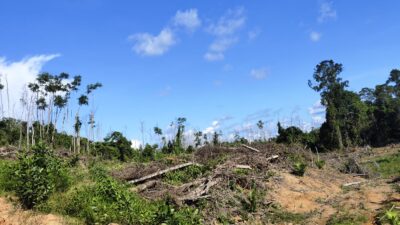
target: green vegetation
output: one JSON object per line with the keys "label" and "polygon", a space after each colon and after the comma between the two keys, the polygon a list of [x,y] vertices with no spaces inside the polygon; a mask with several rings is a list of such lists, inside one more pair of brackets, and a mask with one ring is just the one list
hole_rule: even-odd
{"label": "green vegetation", "polygon": [[400,152],[398,153],[393,155],[381,157],[378,158],[373,160],[373,162],[369,162],[367,165],[372,171],[377,173],[383,177],[384,178],[389,178],[393,176],[399,176],[400,174]]}
{"label": "green vegetation", "polygon": [[400,218],[399,214],[391,209],[391,210],[386,211],[385,213],[385,217],[389,222],[392,225],[400,225]]}
{"label": "green vegetation", "polygon": [[325,162],[326,161],[322,160],[319,159],[315,161],[315,163],[317,167],[317,168],[322,169],[323,169],[324,165],[325,167]]}
{"label": "green vegetation", "polygon": [[340,213],[338,213],[334,215],[328,220],[327,225],[361,225],[367,222],[368,220],[368,219],[365,215],[359,214]]}
{"label": "green vegetation", "polygon": [[4,174],[11,179],[10,184],[23,205],[27,208],[31,208],[47,200],[52,193],[56,191],[60,192],[66,190],[69,184],[69,179],[67,173],[58,158],[56,158],[52,151],[42,144],[38,144],[32,148],[31,152],[22,153],[17,162],[11,170],[8,170],[13,174]]}
{"label": "green vegetation", "polygon": [[292,173],[298,176],[303,176],[305,173],[307,166],[308,165],[303,162],[301,162],[297,161],[299,162],[294,162],[292,166],[293,170]]}
{"label": "green vegetation", "polygon": [[199,177],[203,174],[204,174],[206,168],[199,166],[195,165],[191,165],[181,170],[179,170],[167,173],[162,180],[170,184],[175,185],[179,185],[183,183],[186,183]]}

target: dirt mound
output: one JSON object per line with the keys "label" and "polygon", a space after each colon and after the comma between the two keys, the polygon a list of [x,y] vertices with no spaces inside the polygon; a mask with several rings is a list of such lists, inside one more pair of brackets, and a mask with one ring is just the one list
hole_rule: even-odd
{"label": "dirt mound", "polygon": [[16,209],[13,205],[3,198],[0,198],[0,225],[61,225],[66,224],[63,219],[57,216],[51,214],[43,215],[37,214],[30,211],[25,211],[18,209]]}
{"label": "dirt mound", "polygon": [[[369,219],[367,224],[373,224],[374,218],[378,209],[383,208],[385,202],[393,192],[392,188],[384,182],[375,180],[368,180],[347,174],[343,174],[329,168],[325,170],[311,169],[307,171],[304,177],[298,177],[286,172],[281,171],[267,186],[270,191],[267,198],[271,199],[277,204],[289,212],[307,214],[309,215],[308,222],[314,224],[325,224],[335,214],[343,212],[349,212],[362,215]],[[342,186],[353,182],[362,182],[357,185],[346,187]]]}

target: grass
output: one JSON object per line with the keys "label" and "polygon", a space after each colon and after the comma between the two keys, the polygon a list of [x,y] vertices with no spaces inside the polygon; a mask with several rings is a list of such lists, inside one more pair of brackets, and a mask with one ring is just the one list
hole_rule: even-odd
{"label": "grass", "polygon": [[164,182],[174,185],[181,185],[181,184],[189,182],[201,176],[205,173],[205,168],[201,166],[193,165],[180,170],[173,171],[166,174],[165,175],[163,179]]}
{"label": "grass", "polygon": [[296,224],[307,224],[305,223],[306,219],[309,217],[309,214],[294,213],[283,210],[279,208],[273,208],[271,212],[266,216],[267,220],[267,221],[264,222],[275,224],[289,223]]}
{"label": "grass", "polygon": [[379,157],[374,160],[377,163],[371,162],[367,163],[368,168],[370,168],[373,172],[377,173],[384,178],[389,178],[395,176],[399,176],[400,174],[400,152],[397,153],[392,155],[387,156]]}
{"label": "grass", "polygon": [[368,219],[365,215],[359,214],[341,213],[336,213],[327,221],[327,225],[361,225],[367,222],[368,220]]}

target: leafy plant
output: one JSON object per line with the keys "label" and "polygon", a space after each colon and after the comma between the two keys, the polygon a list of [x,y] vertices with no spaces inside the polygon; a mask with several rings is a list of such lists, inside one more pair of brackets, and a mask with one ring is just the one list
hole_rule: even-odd
{"label": "leafy plant", "polygon": [[307,164],[303,163],[305,162],[298,161],[296,162],[294,162],[292,166],[293,174],[297,175],[298,176],[303,176],[306,170]]}
{"label": "leafy plant", "polygon": [[385,212],[385,216],[390,223],[392,225],[400,225],[400,217],[398,213],[394,211],[392,210],[394,209],[391,209]]}
{"label": "leafy plant", "polygon": [[325,165],[325,161],[323,160],[318,160],[315,162],[316,166],[320,169],[324,169],[323,168]]}
{"label": "leafy plant", "polygon": [[199,177],[205,172],[205,168],[200,166],[194,165],[185,168],[181,170],[170,172],[166,174],[163,180],[168,183],[175,185],[176,185],[188,182]]}
{"label": "leafy plant", "polygon": [[62,166],[62,164],[55,156],[52,151],[43,144],[38,144],[32,148],[32,152],[26,152],[20,155],[19,159],[14,168],[14,186],[16,194],[22,203],[27,208],[31,208],[40,203],[46,201],[53,192],[66,190],[69,184],[69,180],[66,171]]}

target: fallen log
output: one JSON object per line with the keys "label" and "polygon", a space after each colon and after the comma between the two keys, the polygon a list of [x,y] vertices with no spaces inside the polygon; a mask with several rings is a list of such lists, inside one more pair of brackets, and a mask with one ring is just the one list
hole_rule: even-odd
{"label": "fallen log", "polygon": [[127,182],[130,184],[135,184],[140,183],[147,180],[157,177],[169,172],[184,168],[192,165],[196,165],[196,164],[192,162],[187,162],[189,163],[180,164],[173,167],[168,168],[146,176],[136,179]]}
{"label": "fallen log", "polygon": [[139,193],[145,191],[147,189],[154,187],[157,183],[157,181],[148,181],[148,182],[141,184],[132,188],[131,190]]}
{"label": "fallen log", "polygon": [[265,160],[268,161],[269,161],[279,158],[279,155],[274,155],[269,157]]}
{"label": "fallen log", "polygon": [[235,167],[238,169],[247,169],[252,170],[252,167],[248,165],[236,165]]}
{"label": "fallen log", "polygon": [[250,146],[243,144],[240,145],[248,149],[256,152],[261,152],[259,150]]}
{"label": "fallen log", "polygon": [[194,202],[204,198],[208,198],[209,196],[207,195],[211,187],[212,187],[222,180],[219,178],[210,177],[206,179],[204,183],[200,185],[187,195],[180,198],[178,200],[182,202]]}
{"label": "fallen log", "polygon": [[358,185],[364,182],[365,181],[360,181],[358,182],[354,182],[343,184],[342,187],[348,187],[356,185]]}

